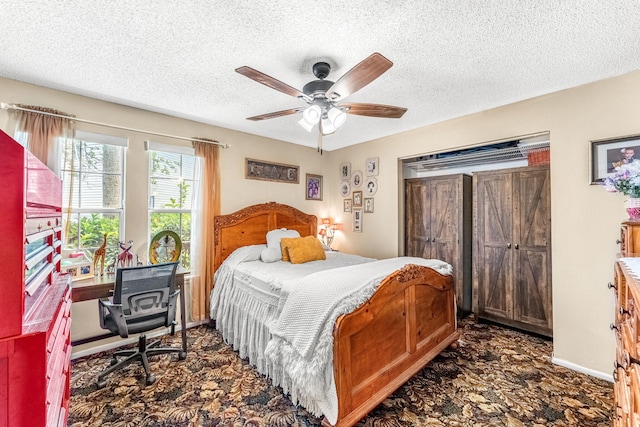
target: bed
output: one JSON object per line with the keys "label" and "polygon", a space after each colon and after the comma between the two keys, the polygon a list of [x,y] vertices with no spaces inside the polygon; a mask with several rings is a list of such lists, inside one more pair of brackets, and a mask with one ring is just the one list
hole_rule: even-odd
{"label": "bed", "polygon": [[[279,303],[269,292],[268,286],[255,284],[261,280],[247,279],[245,272],[236,276],[245,278],[245,282],[232,287],[217,274],[211,298],[212,320],[224,321],[227,315],[223,308],[234,311],[233,316],[249,317],[257,324],[252,331],[243,331],[253,342],[240,342],[231,328],[215,324],[226,340],[273,382],[291,395],[293,401],[301,404],[317,415],[323,414],[323,426],[349,427],[356,423],[448,346],[456,347],[459,333],[456,329],[455,294],[451,275],[438,273],[439,265],[428,268],[429,262],[441,261],[410,258],[397,258],[386,260],[355,260],[343,254],[357,265],[342,267],[354,270],[370,269],[380,264],[401,266],[379,280],[366,300],[358,302],[357,307],[349,312],[328,318],[323,327],[330,335],[328,378],[332,407],[317,406],[311,397],[301,398],[299,389],[289,383],[291,379],[281,372],[284,365],[273,358],[274,344],[280,337],[268,335],[274,324],[273,314],[266,311],[276,310]],[[243,251],[254,252],[266,243],[266,233],[275,229],[295,230],[302,236],[317,236],[317,218],[286,205],[272,202],[247,207],[231,214],[216,216],[214,223],[214,238],[215,244],[214,267],[217,272],[228,271],[227,263]],[[225,303],[231,293],[238,292],[244,286],[248,286],[258,305]],[[338,255],[327,253],[327,261]],[[249,309],[238,315],[243,305]],[[267,355],[262,354],[265,347]]]}

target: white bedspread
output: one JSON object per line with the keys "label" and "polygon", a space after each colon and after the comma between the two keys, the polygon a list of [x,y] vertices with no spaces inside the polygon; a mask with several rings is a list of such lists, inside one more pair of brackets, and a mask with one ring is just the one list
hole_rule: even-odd
{"label": "white bedspread", "polygon": [[258,260],[263,244],[239,249],[229,256],[215,274],[215,286],[211,296],[211,317],[227,342],[275,384],[282,387],[285,393],[289,393],[293,402],[302,405],[317,416],[325,415],[332,424],[337,420],[337,398],[333,373],[333,325],[338,317],[355,309],[371,296],[383,278],[407,264],[416,264],[431,267],[443,274],[451,273],[451,266],[441,261],[407,257],[379,260],[327,251],[327,260],[295,265],[287,262],[264,263]]}
{"label": "white bedspread", "polygon": [[273,365],[273,371],[279,371],[279,375],[274,375],[278,385],[291,395],[291,400],[302,405],[312,413],[317,415],[324,414],[329,422],[334,425],[337,420],[338,406],[333,369],[333,326],[340,315],[351,312],[371,297],[383,279],[409,263],[430,267],[442,274],[450,274],[452,270],[449,264],[438,260],[409,257],[398,257],[316,273],[303,278],[287,299],[281,313],[271,329],[272,339],[267,343],[266,355]]}

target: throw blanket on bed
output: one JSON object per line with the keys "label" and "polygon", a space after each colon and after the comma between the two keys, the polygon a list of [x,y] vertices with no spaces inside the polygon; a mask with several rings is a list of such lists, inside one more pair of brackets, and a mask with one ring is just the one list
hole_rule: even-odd
{"label": "throw blanket on bed", "polygon": [[337,419],[337,398],[332,360],[333,352],[333,327],[337,318],[356,309],[370,297],[384,278],[407,264],[416,264],[432,268],[442,274],[450,274],[452,269],[450,265],[441,261],[410,257],[402,257],[376,261],[365,264],[346,267],[315,273],[305,277],[291,291],[276,322],[271,325],[270,330],[273,336],[267,345],[266,355],[278,373],[272,380],[290,394],[293,402],[302,404],[311,412],[317,415],[324,414],[333,425]]}

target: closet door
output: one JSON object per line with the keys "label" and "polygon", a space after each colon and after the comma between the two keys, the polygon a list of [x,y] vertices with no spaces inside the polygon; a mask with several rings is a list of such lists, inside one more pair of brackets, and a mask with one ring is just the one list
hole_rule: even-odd
{"label": "closet door", "polygon": [[460,190],[457,178],[438,178],[431,181],[430,199],[431,211],[431,258],[445,260],[451,264],[454,272],[458,272],[460,268],[460,258],[458,255],[458,224],[459,194]]}
{"label": "closet door", "polygon": [[513,278],[514,274],[512,257],[513,203],[512,197],[513,189],[512,172],[480,173],[474,176],[475,247],[476,251],[474,258],[474,310],[478,316],[490,318],[513,318]]}
{"label": "closet door", "polygon": [[430,181],[423,179],[410,179],[405,181],[405,255],[425,258],[431,258],[431,228],[430,185]]}
{"label": "closet door", "polygon": [[514,301],[514,319],[543,329],[542,333],[551,334],[552,330],[551,260],[550,221],[550,178],[548,169],[520,172],[515,176],[516,194],[518,199],[516,205],[517,210],[514,225],[514,247],[516,275]]}
{"label": "closet door", "polygon": [[461,314],[470,312],[472,308],[471,297],[471,248],[470,244],[471,230],[471,177],[467,175],[458,174],[446,176],[409,179],[405,181],[405,255],[410,256],[439,259],[452,265],[456,290],[457,304]]}

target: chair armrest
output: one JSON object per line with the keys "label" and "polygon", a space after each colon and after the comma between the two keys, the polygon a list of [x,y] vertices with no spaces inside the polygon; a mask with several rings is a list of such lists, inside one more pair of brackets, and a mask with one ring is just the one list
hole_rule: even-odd
{"label": "chair armrest", "polygon": [[[180,290],[176,290],[171,294],[169,296],[167,310],[168,308],[165,326],[167,327],[171,326],[175,318],[177,306],[177,298],[180,293]],[[185,324],[180,326],[185,327]]]}
{"label": "chair armrest", "polygon": [[122,308],[122,304],[114,304],[108,301],[108,299],[98,299],[100,314],[100,324],[101,328],[105,329],[109,329],[105,324],[106,315],[111,314],[112,318],[116,324],[118,328],[119,334],[122,338],[128,338],[128,329]]}

